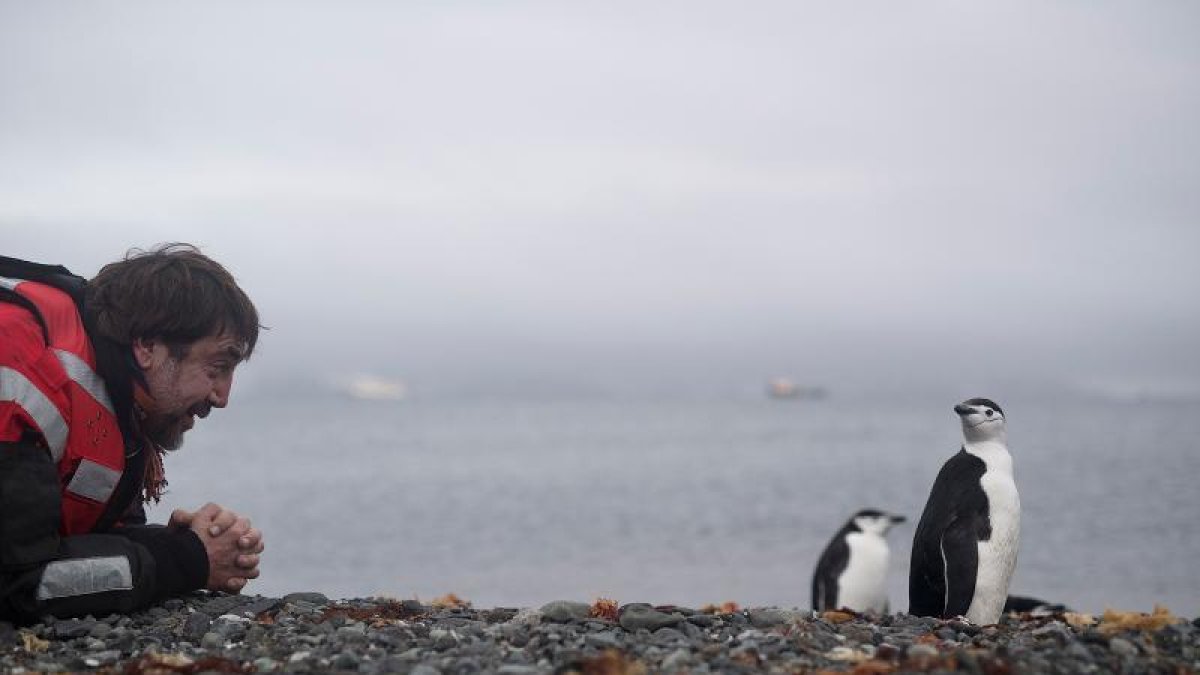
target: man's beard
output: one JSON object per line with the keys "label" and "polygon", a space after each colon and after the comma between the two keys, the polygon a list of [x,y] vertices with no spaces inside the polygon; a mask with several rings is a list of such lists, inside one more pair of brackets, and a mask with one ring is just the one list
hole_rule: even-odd
{"label": "man's beard", "polygon": [[171,416],[167,417],[152,415],[144,422],[144,429],[147,437],[154,443],[163,449],[169,451],[175,451],[183,445],[183,437],[185,430],[184,423],[189,416],[186,412],[184,416]]}

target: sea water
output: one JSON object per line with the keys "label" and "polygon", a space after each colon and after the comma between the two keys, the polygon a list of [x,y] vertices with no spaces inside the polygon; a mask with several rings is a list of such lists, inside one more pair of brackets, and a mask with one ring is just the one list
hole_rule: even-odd
{"label": "sea water", "polygon": [[[580,395],[411,397],[402,401],[364,401],[328,395],[251,396],[197,424],[182,450],[167,457],[169,492],[150,515],[161,522],[174,507],[194,508],[211,499],[249,516],[266,535],[261,577],[246,590],[271,596],[308,589],[336,597],[386,596],[427,600],[452,592],[480,606],[536,606],[553,599],[638,601],[694,606],[731,601],[747,606],[808,607],[812,568],[829,538],[854,511],[869,506],[906,515],[909,520],[891,533],[890,597],[893,610],[906,610],[908,559],[913,531],[938,468],[962,443],[953,400],[899,400],[835,394],[824,400],[773,400],[763,395]],[[1158,602],[1187,617],[1200,614],[1200,402],[1124,402],[1050,398],[1003,401],[1023,511],[1020,555],[1011,590],[1095,613],[1109,607],[1149,611]]]}

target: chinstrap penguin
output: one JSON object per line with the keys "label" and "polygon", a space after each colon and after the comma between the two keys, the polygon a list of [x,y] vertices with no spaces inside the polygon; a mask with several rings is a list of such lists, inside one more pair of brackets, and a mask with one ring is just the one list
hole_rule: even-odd
{"label": "chinstrap penguin", "polygon": [[962,615],[975,624],[995,624],[1002,614],[1018,552],[1020,521],[1020,505],[1007,444],[1005,416],[999,405],[989,399],[973,398],[954,407],[962,422],[964,444],[958,453],[945,462],[936,478],[914,536],[909,581],[910,615],[949,618]]}
{"label": "chinstrap penguin", "polygon": [[888,613],[887,580],[889,549],[885,536],[893,526],[905,520],[903,516],[888,514],[875,509],[864,509],[853,515],[833,537],[819,558],[812,578],[812,609],[819,611],[846,608],[859,612]]}

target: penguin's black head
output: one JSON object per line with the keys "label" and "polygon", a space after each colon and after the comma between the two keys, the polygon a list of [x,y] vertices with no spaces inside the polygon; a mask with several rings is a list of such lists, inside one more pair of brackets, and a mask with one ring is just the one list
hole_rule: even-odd
{"label": "penguin's black head", "polygon": [[859,511],[850,520],[851,529],[867,533],[873,533],[883,536],[895,525],[906,520],[904,516],[891,514],[875,509],[868,508]]}
{"label": "penguin's black head", "polygon": [[954,410],[960,417],[967,440],[986,440],[993,436],[1003,433],[1005,422],[1005,416],[1000,406],[990,399],[982,398],[971,398],[955,406]]}

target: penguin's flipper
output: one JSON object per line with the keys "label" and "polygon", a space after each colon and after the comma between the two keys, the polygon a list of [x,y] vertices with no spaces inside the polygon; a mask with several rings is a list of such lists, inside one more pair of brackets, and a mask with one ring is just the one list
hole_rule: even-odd
{"label": "penguin's flipper", "polygon": [[978,539],[975,518],[970,516],[960,516],[950,523],[943,533],[940,544],[942,557],[944,564],[945,601],[942,617],[947,618],[966,615],[974,596],[978,562]]}
{"label": "penguin's flipper", "polygon": [[813,578],[812,604],[815,611],[833,610],[839,608],[838,578],[848,565],[849,557],[849,548],[846,544],[843,536],[839,533],[830,543],[820,557]]}

